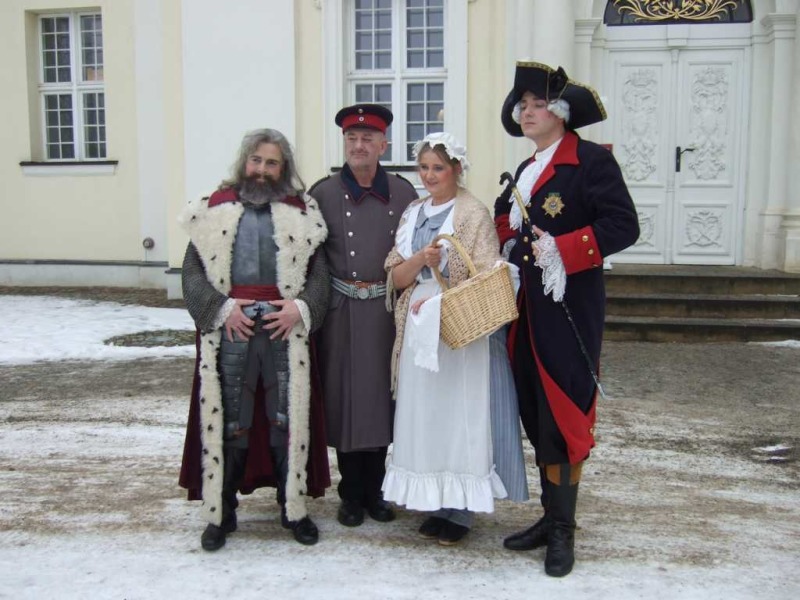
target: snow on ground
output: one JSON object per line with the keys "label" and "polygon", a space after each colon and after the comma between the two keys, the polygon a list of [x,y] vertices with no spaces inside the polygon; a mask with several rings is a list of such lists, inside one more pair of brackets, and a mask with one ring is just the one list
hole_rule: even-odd
{"label": "snow on ground", "polygon": [[800,348],[800,340],[783,340],[785,341],[769,342],[752,342],[755,343],[770,346],[779,347]]}
{"label": "snow on ground", "polygon": [[103,344],[103,340],[119,335],[164,329],[194,330],[194,325],[186,310],[122,305],[114,303],[40,296],[0,296],[0,313],[4,316],[0,325],[0,364],[20,364],[39,361],[76,360],[124,360],[160,356],[193,356],[194,346],[144,348],[111,346]]}
{"label": "snow on ground", "polygon": [[[495,514],[478,516],[475,528],[459,546],[448,549],[416,537],[421,515],[400,509],[396,522],[349,529],[337,524],[335,452],[330,453],[334,486],[325,497],[308,503],[322,536],[314,547],[299,546],[280,525],[272,489],[241,498],[239,529],[220,552],[206,553],[198,545],[202,529],[197,504],[188,502],[176,482],[182,450],[192,350],[160,349],[109,348],[102,345],[103,338],[144,330],[193,328],[184,311],[58,299],[0,296],[0,454],[0,599],[301,599],[406,599],[779,600],[800,598],[800,490],[797,455],[800,408],[797,350],[748,344],[715,346],[608,344],[604,375],[615,399],[599,406],[598,446],[586,466],[579,499],[576,570],[565,579],[551,579],[542,573],[543,550],[516,554],[502,549],[502,538],[538,518],[536,501],[521,505],[498,501]],[[532,494],[538,493],[530,448],[526,449]],[[734,371],[717,377],[720,366],[734,362]],[[773,456],[786,457],[786,462],[766,462]]]}

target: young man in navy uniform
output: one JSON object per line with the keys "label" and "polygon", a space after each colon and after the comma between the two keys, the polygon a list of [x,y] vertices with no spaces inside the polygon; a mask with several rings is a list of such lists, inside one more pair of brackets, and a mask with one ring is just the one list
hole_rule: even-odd
{"label": "young man in navy uniform", "polygon": [[523,426],[534,447],[541,480],[544,516],[530,528],[506,538],[503,545],[512,550],[527,550],[546,546],[545,571],[549,576],[567,576],[574,564],[575,511],[582,465],[594,444],[595,408],[605,305],[602,259],[635,243],[639,235],[638,216],[616,160],[606,148],[580,138],[574,130],[606,119],[605,109],[594,89],[569,79],[563,70],[532,62],[517,62],[513,88],[504,102],[500,119],[509,135],[528,138],[536,144],[533,156],[518,166],[514,181],[525,206],[521,207],[509,188],[495,203],[495,220],[504,254],[521,269],[520,315],[508,339]]}

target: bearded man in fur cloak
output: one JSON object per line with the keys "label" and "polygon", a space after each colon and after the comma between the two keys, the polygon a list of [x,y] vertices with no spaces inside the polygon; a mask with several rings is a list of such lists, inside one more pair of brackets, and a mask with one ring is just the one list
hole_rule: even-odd
{"label": "bearded man in fur cloak", "polygon": [[307,515],[305,496],[319,497],[330,484],[322,408],[309,334],[321,325],[329,303],[329,274],[321,246],[328,232],[315,200],[306,194],[295,167],[292,150],[284,135],[273,129],[253,131],[244,137],[232,179],[224,181],[212,195],[189,204],[179,219],[190,239],[182,267],[183,296],[197,327],[197,361],[179,485],[189,490],[189,500],[201,500],[207,526],[200,539],[204,550],[218,550],[236,528],[237,491],[247,494],[262,486],[276,486],[282,524],[301,544],[316,544],[319,530]]}

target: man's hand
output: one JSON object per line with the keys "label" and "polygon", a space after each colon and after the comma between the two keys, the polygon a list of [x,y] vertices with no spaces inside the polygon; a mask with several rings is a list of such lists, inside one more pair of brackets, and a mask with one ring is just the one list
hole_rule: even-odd
{"label": "man's hand", "polygon": [[255,323],[243,313],[241,307],[253,304],[256,300],[239,299],[235,299],[236,304],[224,324],[226,334],[230,342],[236,341],[233,334],[236,333],[240,339],[245,340],[253,335],[252,327]]}
{"label": "man's hand", "polygon": [[[535,259],[538,260],[540,254],[540,250],[539,246],[537,242],[532,242],[532,249]],[[532,224],[532,230],[535,235],[540,238],[547,233],[538,227]]]}
{"label": "man's hand", "polygon": [[263,319],[270,322],[263,327],[274,332],[269,338],[275,340],[280,337],[283,340],[288,340],[291,331],[297,322],[301,321],[302,317],[296,303],[292,300],[284,300],[273,300],[269,303],[281,309],[277,312],[269,313],[264,315]]}

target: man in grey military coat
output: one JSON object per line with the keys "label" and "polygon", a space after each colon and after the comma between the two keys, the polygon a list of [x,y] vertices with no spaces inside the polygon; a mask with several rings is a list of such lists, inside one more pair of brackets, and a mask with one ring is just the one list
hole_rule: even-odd
{"label": "man in grey military coat", "polygon": [[338,487],[341,503],[337,517],[342,525],[353,527],[363,523],[365,512],[376,521],[387,522],[394,519],[394,513],[381,494],[387,449],[392,437],[393,409],[390,387],[391,350],[395,334],[393,315],[387,310],[384,260],[394,243],[395,229],[404,210],[417,195],[412,185],[400,176],[389,174],[378,162],[387,147],[386,130],[394,117],[389,110],[379,105],[359,104],[343,108],[334,119],[343,131],[346,162],[341,171],[316,183],[309,192],[318,202],[329,231],[324,248],[331,275],[332,292],[329,311],[318,336],[328,443],[336,449],[341,480]]}

